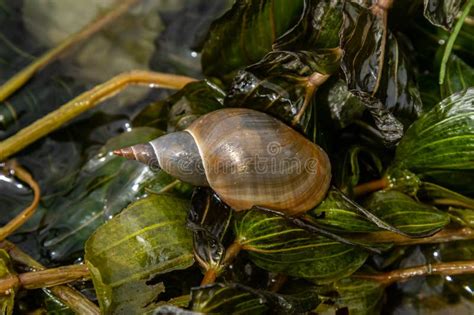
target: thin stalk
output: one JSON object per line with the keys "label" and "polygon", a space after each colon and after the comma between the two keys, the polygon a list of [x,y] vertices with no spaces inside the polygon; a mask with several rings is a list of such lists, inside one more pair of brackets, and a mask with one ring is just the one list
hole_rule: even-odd
{"label": "thin stalk", "polygon": [[4,141],[0,143],[0,162],[21,150],[30,144],[59,128],[66,123],[77,117],[84,112],[93,108],[102,102],[112,97],[130,85],[147,85],[151,87],[174,89],[180,89],[189,83],[196,80],[190,77],[147,71],[131,71],[117,76],[104,83],[97,86],[90,90],[83,93],[54,111],[41,118]]}
{"label": "thin stalk", "polygon": [[454,44],[461,29],[464,23],[464,21],[468,15],[473,4],[474,4],[474,0],[468,0],[463,7],[461,15],[456,23],[454,28],[451,34],[448,39],[443,55],[440,67],[439,82],[441,86],[444,82],[446,71],[446,67],[453,48]]}
{"label": "thin stalk", "polygon": [[39,204],[41,195],[39,186],[37,182],[33,179],[29,172],[22,168],[19,164],[14,161],[11,161],[6,164],[6,168],[13,173],[16,177],[30,186],[33,191],[34,195],[32,203],[4,226],[0,228],[0,241],[5,239],[24,224],[35,212]]}
{"label": "thin stalk", "polygon": [[17,275],[13,275],[5,279],[0,279],[0,294],[11,291],[13,288],[36,289],[49,287],[81,280],[82,281],[86,280],[91,276],[86,265],[69,265],[71,266],[66,266],[24,273]]}
{"label": "thin stalk", "polygon": [[352,276],[356,278],[377,281],[385,285],[389,285],[396,282],[400,282],[408,280],[414,277],[433,275],[444,275],[449,276],[465,274],[474,274],[474,261],[456,261],[458,262],[437,263],[402,269],[390,271],[389,272],[374,274],[356,274]]}
{"label": "thin stalk", "polygon": [[451,229],[444,229],[432,236],[423,238],[412,238],[395,233],[386,231],[360,234],[360,235],[353,234],[350,238],[355,241],[373,243],[392,243],[397,246],[408,245],[429,244],[442,243],[454,241],[467,240],[474,240],[474,230],[467,227],[462,228]]}
{"label": "thin stalk", "polygon": [[353,188],[353,193],[356,198],[360,197],[373,192],[384,189],[388,187],[389,187],[389,180],[385,177],[383,177],[383,178],[371,181],[361,184],[358,185]]}
{"label": "thin stalk", "polygon": [[240,252],[242,248],[242,246],[238,240],[236,240],[226,249],[224,257],[220,265],[216,267],[210,268],[207,270],[201,283],[201,287],[202,286],[214,283],[216,279],[222,272],[226,267],[230,265]]}
{"label": "thin stalk", "polygon": [[323,74],[315,72],[308,79],[306,84],[306,88],[304,102],[302,107],[292,121],[292,125],[296,125],[300,122],[314,95],[319,87],[325,82],[326,82],[330,75]]}
{"label": "thin stalk", "polygon": [[98,32],[128,11],[130,7],[141,0],[118,0],[108,12],[101,16],[91,23],[87,25],[78,32],[72,35],[67,38],[57,46],[47,52],[38,58],[32,63],[23,69],[6,82],[0,87],[0,102],[6,99],[25,84],[30,78],[47,65],[65,54],[66,51]]}
{"label": "thin stalk", "polygon": [[[96,305],[75,289],[66,285],[59,285],[45,289],[48,290],[76,313],[78,314],[91,315],[100,315],[100,310]],[[35,260],[12,243],[8,241],[0,242],[0,248],[6,250],[13,261],[20,264],[27,266],[33,270],[45,270],[44,266]]]}

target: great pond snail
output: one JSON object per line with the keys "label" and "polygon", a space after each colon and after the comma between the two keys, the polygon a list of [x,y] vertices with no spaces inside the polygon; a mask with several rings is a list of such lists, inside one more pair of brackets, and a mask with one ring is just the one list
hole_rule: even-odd
{"label": "great pond snail", "polygon": [[158,166],[166,172],[180,180],[198,186],[209,186],[219,195],[221,199],[236,211],[245,210],[258,206],[278,211],[290,215],[300,214],[313,208],[320,203],[328,191],[331,179],[331,166],[327,155],[322,148],[311,142],[294,130],[277,119],[258,111],[241,108],[230,108],[215,111],[200,117],[184,131],[167,134],[145,144],[140,144],[114,151],[115,154],[153,166]]}

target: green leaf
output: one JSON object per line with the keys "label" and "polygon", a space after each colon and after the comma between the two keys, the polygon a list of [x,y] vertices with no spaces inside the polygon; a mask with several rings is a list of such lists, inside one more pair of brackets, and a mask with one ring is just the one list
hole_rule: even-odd
{"label": "green leaf", "polygon": [[409,128],[397,148],[395,158],[389,174],[399,169],[412,171],[422,179],[454,190],[469,195],[474,194],[474,126],[472,122],[474,118],[474,89],[470,88],[464,91],[457,93],[445,99],[430,111],[425,113],[414,123]]}
{"label": "green leaf", "polygon": [[341,194],[338,191],[330,190],[324,201],[315,208],[309,211],[308,214],[320,225],[324,226],[330,230],[342,232],[372,232],[380,230],[376,225],[371,222],[358,211],[353,204],[342,198]]}
{"label": "green leaf", "polygon": [[461,59],[455,55],[451,54],[450,58],[447,64],[446,77],[445,76],[444,84],[440,86],[441,90],[441,95],[443,99],[454,93],[459,92],[468,88],[474,86],[474,69],[466,63]]}
{"label": "green leaf", "polygon": [[[385,108],[384,104],[377,99],[364,92],[349,89],[348,85],[342,80],[331,80],[325,85],[317,95],[316,106],[323,110],[321,117],[316,119],[323,120],[323,124],[321,128],[323,133],[328,133],[328,130],[334,129],[337,131],[349,127],[357,127],[357,133],[355,133],[353,128],[348,130],[349,136],[353,137],[356,135],[363,139],[365,144],[375,145],[378,147],[390,147],[397,143],[402,137],[404,126],[395,115]],[[330,122],[324,121],[330,118]]]}
{"label": "green leaf", "polygon": [[443,28],[448,31],[451,29],[456,18],[464,1],[462,0],[424,0],[424,15],[432,24]]}
{"label": "green leaf", "polygon": [[224,239],[232,218],[232,209],[221,201],[219,197],[210,188],[196,188],[191,201],[192,206],[188,216],[188,226],[193,232],[193,246],[196,259],[202,268],[205,270],[213,269],[219,272],[221,268],[221,263],[225,253]]}
{"label": "green leaf", "polygon": [[314,288],[305,288],[299,292],[290,295],[278,294],[269,291],[257,290],[238,284],[230,283],[226,284],[217,283],[212,285],[193,289],[191,309],[197,312],[207,314],[234,314],[238,313],[255,314],[266,314],[269,312],[281,314],[299,314],[308,312],[315,308],[319,303],[317,292]]}
{"label": "green leaf", "polygon": [[358,315],[380,314],[382,299],[384,295],[384,287],[379,283],[374,281],[357,279],[348,278],[342,279],[333,284],[339,296],[336,300],[336,305],[338,309],[343,308],[347,308],[349,314]]}
{"label": "green leaf", "polygon": [[273,50],[309,50],[325,48],[333,48],[339,46],[339,33],[342,23],[342,9],[343,1],[338,0],[334,1],[327,0],[319,1],[305,0],[303,11],[299,21],[286,33],[277,39],[273,46]]}
{"label": "green leaf", "polygon": [[449,215],[433,207],[417,202],[410,197],[398,191],[391,190],[387,191],[380,191],[373,194],[364,205],[375,215],[406,233],[413,233],[417,234],[430,233],[440,230],[450,222]]}
{"label": "green leaf", "polygon": [[430,203],[437,205],[449,205],[474,209],[474,199],[467,197],[463,195],[450,190],[444,187],[428,182],[422,182],[418,191],[417,196],[421,199]]}
{"label": "green leaf", "polygon": [[[16,291],[15,293],[15,288],[13,288],[7,292],[3,292],[0,296],[0,313],[6,315],[12,315],[14,306]],[[4,249],[0,249],[0,280],[14,274],[13,267],[11,263],[10,258],[8,254]]]}
{"label": "green leaf", "polygon": [[204,114],[221,108],[224,100],[225,94],[217,85],[207,80],[193,82],[188,84],[179,91],[167,98],[150,105],[143,110],[133,119],[133,126],[150,126],[155,127],[159,125],[171,132],[186,129],[195,119]]}
{"label": "green leaf", "polygon": [[91,273],[94,285],[102,312],[106,314],[135,314],[144,312],[146,308],[151,306],[161,292],[165,290],[163,283],[154,281],[155,276],[175,270],[181,270],[189,267],[193,264],[192,235],[185,227],[185,220],[189,206],[188,201],[169,195],[154,195],[138,201],[132,204],[121,213],[96,230],[86,243],[85,250],[85,259]]}
{"label": "green leaf", "polygon": [[276,38],[288,30],[301,13],[304,4],[304,0],[247,0],[243,1],[236,1],[230,10],[212,24],[202,51],[202,63],[203,71],[206,76],[212,76],[221,78],[240,68],[258,61],[267,53],[271,51],[272,45]]}
{"label": "green leaf", "polygon": [[[337,48],[314,51],[301,51],[297,52],[283,51],[276,51],[268,54],[259,62],[239,72],[233,81],[225,99],[225,107],[246,107],[266,112],[292,125],[296,122],[301,128],[305,129],[311,116],[310,104],[317,89],[327,78],[322,79],[324,75],[329,75],[338,70],[341,54],[341,50]],[[311,80],[319,80],[321,77],[321,82],[315,83]],[[299,115],[303,115],[300,120]]]}
{"label": "green leaf", "polygon": [[49,74],[48,78],[40,77],[33,80],[27,84],[19,91],[0,104],[0,139],[10,136],[22,128],[27,126],[39,118],[58,108],[61,105],[70,100],[77,95],[81,88],[71,77],[55,75]]}
{"label": "green leaf", "polygon": [[157,190],[173,182],[173,178],[161,171],[156,173],[140,163],[127,161],[114,155],[109,151],[119,147],[127,146],[148,141],[153,139],[163,132],[147,127],[135,129],[111,139],[98,154],[89,160],[81,169],[74,184],[73,189],[66,193],[56,202],[49,207],[44,219],[45,227],[40,234],[43,247],[49,254],[50,259],[57,261],[68,259],[71,254],[82,251],[84,243],[94,230],[108,219],[120,211],[133,201],[141,198],[147,194],[147,189]]}
{"label": "green leaf", "polygon": [[335,179],[338,184],[337,186],[341,188],[341,190],[352,193],[353,188],[360,182],[360,170],[364,163],[372,166],[378,174],[376,175],[381,175],[383,166],[381,161],[375,152],[366,147],[358,146],[351,146],[345,153],[340,165],[335,165],[335,171],[337,175]]}
{"label": "green leaf", "polygon": [[[341,47],[345,52],[342,61],[342,69],[345,75],[350,91],[356,91],[356,95],[374,96],[382,102],[383,108],[392,113],[406,126],[416,119],[421,111],[422,105],[418,88],[415,81],[413,68],[409,62],[402,38],[398,38],[386,28],[382,18],[375,15],[370,10],[352,2],[346,2],[344,6],[344,21],[341,33]],[[386,43],[384,38],[386,33]]]}
{"label": "green leaf", "polygon": [[310,279],[318,283],[327,283],[348,276],[358,269],[366,260],[368,253],[360,248],[343,244],[324,237],[311,234],[288,223],[284,218],[267,214],[257,211],[248,211],[237,216],[234,228],[238,240],[244,250],[248,251],[251,259],[257,266],[273,272],[277,272],[292,276]]}

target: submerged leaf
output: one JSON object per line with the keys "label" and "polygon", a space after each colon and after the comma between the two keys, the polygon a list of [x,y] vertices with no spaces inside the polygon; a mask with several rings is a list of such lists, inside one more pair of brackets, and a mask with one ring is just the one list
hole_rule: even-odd
{"label": "submerged leaf", "polygon": [[445,205],[449,205],[474,209],[474,199],[467,197],[463,195],[450,190],[444,187],[428,182],[422,182],[418,191],[417,195],[420,199],[425,200],[433,204],[442,206]]}
{"label": "submerged leaf", "polygon": [[417,85],[414,78],[413,69],[408,60],[400,39],[388,30],[382,18],[376,15],[370,10],[351,2],[346,2],[344,6],[344,22],[341,35],[341,47],[345,52],[342,61],[342,69],[344,73],[350,90],[355,91],[357,96],[375,97],[383,103],[382,108],[392,113],[406,126],[416,119],[421,111],[422,105]]}
{"label": "submerged leaf", "polygon": [[289,295],[275,293],[267,291],[253,289],[242,285],[230,283],[226,284],[217,283],[213,285],[192,289],[192,302],[191,309],[202,314],[234,314],[238,313],[257,314],[266,314],[269,312],[281,314],[299,314],[308,312],[315,308],[319,303],[317,292],[314,288],[303,288],[300,292]]}
{"label": "submerged leaf", "polygon": [[309,233],[288,223],[284,218],[267,214],[257,211],[248,211],[236,217],[235,230],[238,241],[244,250],[248,251],[251,259],[257,266],[273,272],[277,272],[292,276],[310,279],[318,283],[328,283],[352,274],[363,264],[368,256],[368,252],[360,248],[340,243],[321,236]]}
{"label": "submerged leaf", "polygon": [[406,233],[432,233],[439,230],[448,224],[450,221],[448,214],[433,207],[417,202],[410,197],[398,191],[391,190],[387,191],[380,191],[373,194],[364,205],[375,215],[386,221]]}
{"label": "submerged leaf", "polygon": [[474,88],[470,88],[464,91],[457,93],[445,99],[432,109],[424,114],[414,123],[409,128],[397,147],[395,159],[389,174],[397,169],[408,170],[416,174],[422,179],[454,190],[472,197],[474,190]]}
{"label": "submerged leaf", "polygon": [[277,51],[267,54],[263,60],[240,71],[234,79],[225,100],[225,106],[232,107],[246,107],[265,112],[277,117],[291,125],[298,124],[303,130],[307,126],[309,118],[311,106],[309,106],[318,87],[324,83],[330,74],[338,70],[341,53],[339,48],[314,51],[301,51],[297,52],[283,51]]}
{"label": "submerged leaf", "polygon": [[129,162],[119,157],[112,155],[111,150],[121,147],[148,141],[162,134],[159,130],[146,127],[141,127],[120,135],[110,140],[99,153],[85,164],[80,171],[72,189],[59,200],[48,207],[45,218],[45,227],[41,232],[42,245],[47,251],[51,259],[58,261],[68,259],[71,254],[82,251],[84,243],[97,227],[124,208],[131,202],[141,198],[147,194],[146,188],[157,190],[175,180],[170,176],[165,174],[161,171],[156,173],[145,165],[137,162]]}
{"label": "submerged leaf", "polygon": [[450,30],[457,16],[464,1],[462,0],[424,0],[424,15],[431,23],[435,25],[443,28],[447,30]]}
{"label": "submerged leaf", "polygon": [[346,151],[342,160],[341,165],[334,165],[336,174],[338,175],[335,179],[341,190],[352,193],[353,189],[360,181],[361,166],[365,163],[371,165],[377,173],[377,175],[381,175],[382,171],[382,162],[376,153],[366,147],[358,146],[352,146]]}
{"label": "submerged leaf", "polygon": [[298,17],[303,7],[304,0],[248,0],[244,1],[236,1],[231,9],[221,17],[213,22],[202,51],[202,65],[204,74],[221,78],[240,68],[256,62],[271,50],[272,45],[276,38],[288,30]]}
{"label": "submerged leaf", "polygon": [[[12,288],[7,292],[2,292],[0,295],[0,314],[7,315],[12,315],[14,306],[15,299],[15,295],[16,288]],[[0,279],[4,279],[14,274],[13,267],[11,263],[10,258],[8,254],[4,249],[0,249]]]}
{"label": "submerged leaf", "polygon": [[159,101],[147,107],[136,116],[133,121],[133,126],[150,126],[155,127],[159,124],[164,126],[167,131],[172,132],[178,130],[183,130],[189,126],[192,122],[200,116],[214,110],[221,108],[224,100],[225,94],[217,85],[207,80],[193,82],[188,84],[179,91],[164,100]]}
{"label": "submerged leaf", "polygon": [[276,40],[273,46],[273,50],[309,50],[325,48],[333,48],[339,46],[339,30],[342,24],[342,9],[343,1],[339,0],[325,0],[319,1],[305,0],[305,5],[299,21],[286,33]]}
{"label": "submerged leaf", "polygon": [[196,188],[191,201],[192,206],[188,216],[188,226],[193,232],[193,240],[194,254],[201,267],[205,270],[213,269],[218,272],[221,267],[221,263],[225,253],[225,248],[223,243],[224,237],[230,224],[232,216],[232,209],[220,200],[216,193],[207,188]]}
{"label": "submerged leaf", "polygon": [[441,97],[445,98],[457,92],[459,92],[468,88],[474,86],[474,69],[457,56],[452,54],[447,64],[446,71],[446,75],[443,86],[441,84]]}
{"label": "submerged leaf", "polygon": [[155,195],[136,202],[102,226],[90,237],[85,246],[85,259],[91,273],[97,295],[102,312],[108,314],[130,314],[143,313],[157,298],[159,294],[165,290],[163,283],[154,281],[155,276],[175,270],[185,269],[193,265],[192,240],[192,235],[185,227],[185,219],[189,205],[188,201],[168,195]]}
{"label": "submerged leaf", "polygon": [[384,295],[384,287],[378,282],[367,280],[349,278],[342,279],[333,284],[339,296],[336,300],[336,304],[337,308],[347,308],[349,313],[355,315],[361,314],[359,315],[379,314],[381,306],[382,299]]}

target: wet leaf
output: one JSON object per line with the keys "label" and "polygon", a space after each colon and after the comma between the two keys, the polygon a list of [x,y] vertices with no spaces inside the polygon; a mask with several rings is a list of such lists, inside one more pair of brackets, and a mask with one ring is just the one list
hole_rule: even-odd
{"label": "wet leaf", "polygon": [[221,88],[210,81],[204,80],[188,84],[182,89],[164,100],[155,103],[147,107],[136,116],[133,121],[133,126],[151,126],[156,128],[157,125],[162,125],[170,132],[178,130],[183,130],[193,122],[198,117],[211,111],[222,108],[225,95]]}
{"label": "wet leaf", "polygon": [[[207,32],[212,21],[219,16],[233,4],[230,0],[216,1],[211,2],[206,0],[194,0],[192,1],[178,1],[178,5],[172,2],[170,6],[180,6],[176,9],[160,10],[160,16],[164,25],[164,29],[155,41],[155,50],[150,63],[150,68],[153,70],[168,73],[181,74],[196,77],[202,76],[200,60],[200,56],[196,51]],[[159,2],[159,6],[163,6],[163,2]]]}
{"label": "wet leaf", "polygon": [[317,98],[320,105],[327,108],[327,119],[331,119],[331,123],[325,123],[323,132],[328,132],[332,127],[335,131],[350,127],[357,127],[357,134],[351,129],[349,132],[351,137],[358,135],[361,139],[367,139],[370,141],[364,140],[363,143],[374,145],[377,147],[391,147],[399,141],[403,134],[404,126],[395,115],[385,108],[382,102],[366,93],[354,90],[351,91],[343,80],[328,82],[328,87],[322,89],[322,96]]}
{"label": "wet leaf", "polygon": [[49,207],[44,219],[46,227],[40,232],[42,244],[52,260],[64,260],[69,258],[71,254],[82,251],[84,243],[97,227],[127,206],[131,202],[141,198],[147,195],[147,188],[158,190],[171,183],[174,179],[160,171],[156,173],[148,167],[137,162],[129,162],[119,157],[114,156],[109,150],[151,140],[163,133],[159,130],[146,127],[135,129],[131,132],[122,134],[108,142],[99,154],[90,159],[81,169],[74,184],[74,188]]}
{"label": "wet leaf", "polygon": [[457,193],[446,188],[429,182],[422,182],[420,185],[417,196],[421,199],[430,203],[442,206],[445,205],[455,205],[460,207],[464,207],[474,209],[474,200],[461,194]]}
{"label": "wet leaf", "polygon": [[257,266],[273,272],[277,272],[292,276],[306,278],[319,283],[328,283],[352,274],[356,270],[362,265],[368,256],[368,252],[360,248],[339,243],[321,236],[317,236],[295,227],[288,223],[284,218],[267,214],[257,211],[248,211],[236,217],[235,230],[238,240],[244,250],[248,251],[251,259]]}
{"label": "wet leaf", "polygon": [[205,270],[213,269],[219,271],[221,267],[221,263],[225,253],[225,247],[223,241],[231,221],[232,215],[232,209],[221,201],[219,197],[211,190],[207,188],[196,188],[191,201],[192,206],[188,216],[188,226],[193,232],[193,244],[195,257],[201,267]]}
{"label": "wet leaf", "polygon": [[336,180],[338,183],[341,190],[352,193],[352,188],[359,183],[361,174],[361,166],[363,166],[363,161],[366,164],[370,163],[374,170],[380,175],[383,167],[380,159],[375,152],[366,147],[358,146],[353,146],[346,151],[343,159],[338,169],[337,166],[335,171],[337,175]]}
{"label": "wet leaf", "polygon": [[396,154],[390,173],[397,169],[406,169],[416,174],[422,179],[454,190],[472,197],[474,184],[474,149],[474,126],[472,122],[474,118],[474,89],[470,89],[457,93],[445,99],[431,110],[423,115],[409,128],[397,147]]}
{"label": "wet leaf", "polygon": [[318,87],[324,83],[329,75],[338,70],[341,54],[341,50],[337,48],[314,51],[301,51],[297,52],[277,51],[269,53],[259,62],[239,72],[234,79],[225,100],[225,106],[232,107],[247,107],[266,112],[292,125],[297,124],[300,128],[305,129],[311,116],[311,103]]}
{"label": "wet leaf", "polygon": [[212,285],[193,289],[191,294],[192,298],[191,309],[197,312],[207,314],[228,314],[233,313],[266,314],[269,312],[280,314],[300,314],[310,311],[316,307],[319,303],[317,292],[314,288],[303,288],[300,292],[289,295],[279,294],[261,290],[257,290],[238,284],[229,283],[225,284],[217,283]]}
{"label": "wet leaf", "polygon": [[343,1],[338,0],[334,1],[329,0],[317,1],[305,0],[305,4],[299,21],[286,33],[277,39],[273,46],[273,50],[309,50],[325,48],[333,48],[339,46],[339,33],[342,23],[342,9]]}
{"label": "wet leaf", "polygon": [[7,101],[0,102],[0,139],[10,136],[19,130],[62,105],[76,96],[82,88],[76,84],[71,77],[56,75],[49,73],[45,79],[46,75],[32,81],[28,84],[20,91],[11,96]]}
{"label": "wet leaf", "polygon": [[248,0],[244,1],[236,1],[231,9],[221,17],[213,22],[202,50],[202,66],[205,76],[213,76],[221,78],[240,68],[258,61],[271,50],[272,45],[276,38],[288,30],[296,21],[301,13],[304,4],[304,0]]}
{"label": "wet leaf", "polygon": [[377,216],[406,233],[413,233],[417,234],[430,233],[437,231],[447,225],[450,221],[448,214],[433,207],[417,202],[410,197],[398,191],[390,190],[388,191],[380,191],[373,194],[367,201],[365,205],[373,214]]}
{"label": "wet leaf", "polygon": [[451,29],[457,16],[464,1],[462,0],[424,0],[424,15],[431,23],[435,25],[443,28],[447,30]]}
{"label": "wet leaf", "polygon": [[[2,295],[0,295],[0,313],[7,315],[12,315],[14,306],[16,291],[14,287],[8,292],[2,292]],[[13,267],[11,263],[10,258],[6,251],[0,248],[0,279],[6,278],[9,276],[14,274]]]}
{"label": "wet leaf", "polygon": [[375,15],[370,10],[351,2],[346,2],[344,6],[344,21],[341,33],[341,47],[345,52],[342,61],[342,69],[345,75],[350,91],[356,91],[356,96],[375,97],[383,104],[382,108],[387,110],[391,113],[406,126],[416,119],[421,111],[422,105],[412,66],[407,58],[403,40],[388,30],[381,17]]}
{"label": "wet leaf", "polygon": [[451,55],[447,65],[446,77],[445,78],[444,83],[441,87],[441,95],[443,99],[454,93],[459,92],[468,88],[474,86],[474,70],[471,66],[466,63],[461,59],[455,55]]}
{"label": "wet leaf", "polygon": [[169,195],[157,195],[148,197],[134,203],[118,215],[99,228],[88,240],[85,247],[85,260],[91,272],[94,285],[102,312],[109,314],[122,314],[141,313],[151,306],[161,292],[165,290],[163,282],[154,282],[155,276],[175,270],[185,269],[193,265],[192,240],[192,235],[185,227],[185,220],[189,205],[188,201]]}
{"label": "wet leaf", "polygon": [[380,283],[368,280],[355,279],[351,278],[346,278],[338,281],[333,285],[339,296],[336,300],[336,306],[338,309],[343,308],[347,308],[349,314],[357,315],[380,314],[382,300],[384,293],[384,288]]}

